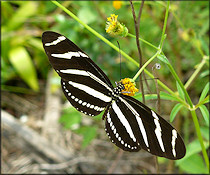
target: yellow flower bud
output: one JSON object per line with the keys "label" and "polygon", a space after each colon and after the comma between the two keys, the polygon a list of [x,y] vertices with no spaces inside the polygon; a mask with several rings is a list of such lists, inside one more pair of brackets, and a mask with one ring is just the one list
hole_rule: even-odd
{"label": "yellow flower bud", "polygon": [[108,17],[107,20],[106,25],[106,29],[105,27],[106,32],[113,36],[117,35],[120,36],[125,36],[123,37],[127,36],[128,32],[128,30],[125,26],[125,25],[122,24],[117,20],[118,16],[119,15],[111,14],[111,17]]}

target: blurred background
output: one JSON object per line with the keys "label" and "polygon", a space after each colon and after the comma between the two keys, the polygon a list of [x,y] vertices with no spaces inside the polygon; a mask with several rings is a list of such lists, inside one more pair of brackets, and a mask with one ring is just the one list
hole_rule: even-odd
{"label": "blurred background", "polygon": [[[101,119],[103,114],[93,118],[82,114],[77,111],[69,104],[61,91],[60,79],[52,69],[42,46],[41,37],[43,32],[49,30],[63,34],[84,50],[105,73],[114,85],[116,81],[126,77],[133,78],[139,68],[127,60],[108,45],[94,35],[50,1],[2,1],[1,6],[1,112],[4,117],[2,121],[2,150],[1,169],[2,173],[57,173],[61,174],[68,173],[189,173],[204,173],[208,172],[202,157],[200,146],[197,138],[193,121],[189,111],[181,109],[173,123],[182,136],[188,149],[193,153],[183,161],[171,161],[164,158],[158,158],[158,171],[155,157],[143,150],[137,153],[122,152],[110,142],[104,130],[104,123]],[[209,56],[209,1],[176,1],[170,2],[170,8],[166,32],[167,36],[164,41],[163,50],[184,85],[205,58]],[[108,35],[105,30],[106,20],[112,14],[118,15],[118,20],[125,25],[130,33],[135,35],[134,21],[129,1],[120,1],[116,2],[110,1],[60,1],[61,4],[74,14],[81,20],[118,47],[117,40],[122,50],[138,62],[138,55],[135,37],[113,37]],[[161,37],[166,8],[166,2],[162,1],[156,2],[146,1],[143,8],[140,24],[140,37],[158,47]],[[187,90],[194,104],[197,104],[204,87],[209,81],[209,63],[204,61],[202,68],[194,79]],[[152,67],[158,62],[161,66],[160,70],[155,70],[155,76],[172,90],[176,92],[176,83],[166,65],[156,59],[146,68],[152,73]],[[202,135],[205,143],[209,143],[209,126],[202,116],[202,112],[197,109]],[[170,113],[176,103],[162,100],[161,105],[161,114],[168,122]],[[141,41],[141,47],[144,64],[157,50]],[[155,81],[147,77],[149,86],[152,93],[156,93]],[[147,100],[147,105],[155,110],[157,99]],[[141,4],[135,1],[134,6],[137,14]],[[145,94],[149,93],[149,89],[145,89]],[[120,63],[122,68],[120,73]]]}

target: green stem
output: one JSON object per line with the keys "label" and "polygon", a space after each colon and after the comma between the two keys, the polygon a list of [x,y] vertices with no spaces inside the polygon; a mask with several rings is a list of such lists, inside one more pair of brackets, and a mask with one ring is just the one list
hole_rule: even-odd
{"label": "green stem", "polygon": [[206,151],[203,139],[201,133],[199,124],[195,110],[192,110],[191,113],[195,127],[197,135],[198,138],[201,146],[204,159],[206,163],[207,168],[209,171],[209,160],[208,155]]}
{"label": "green stem", "polygon": [[182,90],[184,93],[189,105],[190,105],[190,108],[193,108],[193,104],[189,96],[189,95],[184,87],[184,86],[176,73],[171,64],[167,64],[169,69],[171,72],[173,76],[178,83],[182,89]]}
{"label": "green stem", "polygon": [[[168,64],[167,64],[172,74],[176,80],[178,82],[184,93],[189,105],[190,105],[191,111],[191,113],[196,130],[197,135],[201,146],[203,155],[208,169],[209,169],[209,162],[208,157],[204,144],[200,129],[199,123],[197,117],[195,110],[191,110],[195,107],[194,106],[184,86],[178,76],[173,68],[170,63]],[[161,50],[163,43],[163,42],[165,38],[165,32],[167,24],[167,21],[169,9],[170,1],[168,1],[167,4],[166,13],[165,17],[163,30],[161,38],[161,41],[159,47]]]}
{"label": "green stem", "polygon": [[151,57],[140,69],[133,78],[132,81],[135,81],[137,78],[146,67],[146,66],[155,59],[153,58],[157,58],[156,57],[160,52],[161,51],[157,51],[156,54]]}
{"label": "green stem", "polygon": [[[64,7],[59,3],[56,1],[52,1],[53,3],[59,7],[68,14],[82,25],[88,30],[94,34],[96,36],[106,43],[118,52],[119,52],[119,48],[113,44],[108,40],[101,35],[97,32],[82,21],[76,16],[74,14]],[[137,66],[139,66],[139,62],[138,64],[134,59],[129,56],[123,51],[121,49],[120,53],[126,58]]]}
{"label": "green stem", "polygon": [[195,112],[194,106],[185,88],[175,71],[171,65],[172,64],[167,64],[172,74],[175,79],[179,84],[182,89],[182,90],[184,93],[188,103],[190,107],[191,113],[195,127],[198,138],[201,146],[204,159],[206,163],[208,170],[209,168],[209,162],[208,157],[204,144],[200,129],[199,123],[197,117],[196,113]]}
{"label": "green stem", "polygon": [[209,98],[210,100],[209,96],[210,98],[209,94],[207,97],[202,100],[197,104],[194,106],[195,110],[202,105],[206,103],[209,103]]}
{"label": "green stem", "polygon": [[[77,17],[67,9],[60,4],[56,1],[52,1],[53,3],[59,7],[77,21],[82,25],[85,27],[91,32],[100,38],[114,49],[118,52],[119,52],[119,48],[114,45],[105,38],[99,34],[94,30],[87,25],[83,22]],[[159,80],[158,79],[158,84],[171,94],[177,96],[174,92],[163,83]],[[129,60],[131,60],[138,68],[139,66],[139,64],[124,52],[122,51],[121,50],[121,54],[126,58]],[[146,74],[152,78],[154,78],[154,76],[146,69],[144,70]]]}
{"label": "green stem", "polygon": [[[154,48],[157,50],[158,50],[158,47],[157,47],[143,39],[139,37],[139,40]],[[136,36],[132,34],[128,33],[127,36],[129,36],[133,38],[136,38]]]}
{"label": "green stem", "polygon": [[[189,105],[182,99],[181,100],[180,96],[169,88],[163,83],[159,80],[157,80],[158,84],[164,89],[168,92],[173,96],[176,97],[178,101],[184,105],[185,107],[189,109]],[[144,69],[144,71],[147,75],[153,79],[156,78],[152,75],[154,74],[151,74],[148,70]]]}
{"label": "green stem", "polygon": [[160,43],[159,48],[162,49],[164,38],[165,40],[165,33],[167,25],[167,22],[169,10],[170,1],[168,1],[167,4],[165,16],[163,29]]}
{"label": "green stem", "polygon": [[196,78],[198,74],[201,70],[203,66],[204,66],[206,62],[209,58],[210,57],[204,56],[201,62],[198,66],[194,73],[192,75],[188,80],[184,86],[185,89],[188,89],[191,84],[195,78]]}

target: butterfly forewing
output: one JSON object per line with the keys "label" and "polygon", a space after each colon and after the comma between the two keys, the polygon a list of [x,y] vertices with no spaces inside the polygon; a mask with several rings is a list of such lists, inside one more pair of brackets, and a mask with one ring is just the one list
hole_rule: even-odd
{"label": "butterfly forewing", "polygon": [[44,32],[42,38],[43,44],[45,51],[48,56],[49,60],[53,67],[60,76],[62,80],[61,84],[65,95],[72,105],[78,110],[88,115],[98,115],[108,104],[111,100],[111,98],[108,94],[112,92],[113,87],[107,76],[104,73],[83,51],[67,38],[57,33],[53,32]]}

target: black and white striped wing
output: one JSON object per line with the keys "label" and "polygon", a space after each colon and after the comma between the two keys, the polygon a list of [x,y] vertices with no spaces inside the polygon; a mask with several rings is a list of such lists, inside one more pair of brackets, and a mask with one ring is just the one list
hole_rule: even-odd
{"label": "black and white striped wing", "polygon": [[61,86],[66,97],[73,106],[79,111],[91,116],[99,115],[104,109],[105,111],[103,118],[106,118],[105,129],[111,141],[123,150],[132,152],[139,151],[141,148],[155,155],[175,160],[184,157],[186,150],[182,139],[175,129],[171,125],[152,110],[134,98],[120,94],[122,89],[118,85],[115,89],[108,78],[104,73],[88,56],[88,55],[66,37],[54,32],[47,31],[43,33],[42,38],[43,46],[51,64],[61,78]]}
{"label": "black and white striped wing", "polygon": [[176,160],[184,157],[186,150],[183,140],[177,132],[171,125],[152,110],[137,100],[129,96],[121,95],[117,101],[114,101],[104,115],[106,115],[106,124],[105,129],[111,141],[117,145],[117,146],[126,151],[138,151],[142,148],[150,153],[158,156]]}
{"label": "black and white striped wing", "polygon": [[68,39],[66,37],[54,32],[48,31],[43,33],[42,38],[43,46],[47,55],[52,66],[61,78],[61,83],[63,91],[66,97],[73,106],[79,111],[91,116],[95,116],[102,112],[112,99],[109,94],[111,94],[113,87],[109,79],[99,67],[90,59],[88,55],[81,50],[81,49]]}

